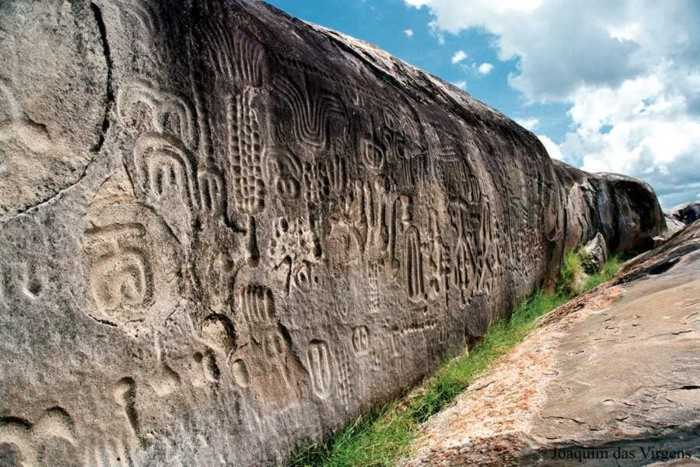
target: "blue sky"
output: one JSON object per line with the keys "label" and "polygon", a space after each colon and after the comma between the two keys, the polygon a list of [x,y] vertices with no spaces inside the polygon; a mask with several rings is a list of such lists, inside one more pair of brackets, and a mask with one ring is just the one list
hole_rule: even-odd
{"label": "blue sky", "polygon": [[665,208],[700,198],[700,2],[689,0],[668,0],[661,2],[646,0],[590,0],[586,2],[555,0],[269,0],[273,5],[299,18],[337,30],[372,43],[406,61],[464,88],[467,92],[523,124],[539,136],[552,156],[588,170],[620,172],[644,178],[654,186]]}

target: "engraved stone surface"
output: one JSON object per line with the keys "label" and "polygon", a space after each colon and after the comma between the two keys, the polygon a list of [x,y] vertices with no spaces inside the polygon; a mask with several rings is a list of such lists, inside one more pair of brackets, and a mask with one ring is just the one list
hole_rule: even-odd
{"label": "engraved stone surface", "polygon": [[695,465],[700,461],[700,403],[698,379],[700,375],[700,223],[695,223],[677,234],[661,246],[626,263],[614,280],[568,303],[546,315],[526,340],[479,378],[449,407],[429,420],[422,428],[413,452],[399,466],[507,466],[530,465],[563,466],[579,465],[592,466]]}
{"label": "engraved stone surface", "polygon": [[527,294],[556,277],[565,248],[583,244],[601,232],[612,251],[643,247],[664,225],[654,192],[639,181],[617,176],[591,175],[552,162],[534,134],[452,86],[355,39],[291,18],[261,2],[235,0],[174,1],[112,0],[49,2],[9,0],[0,3],[0,424],[0,463],[27,465],[278,465],[298,443],[318,439],[429,374],[444,357],[458,352]]}

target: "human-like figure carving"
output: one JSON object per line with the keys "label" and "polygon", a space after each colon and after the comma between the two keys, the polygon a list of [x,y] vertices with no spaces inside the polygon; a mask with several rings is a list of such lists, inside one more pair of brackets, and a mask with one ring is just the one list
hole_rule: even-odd
{"label": "human-like figure carving", "polygon": [[[154,132],[165,135],[171,135],[176,137],[192,151],[196,146],[196,126],[191,105],[183,98],[161,90],[147,81],[141,80],[135,80],[122,85],[117,93],[117,114],[122,124],[128,127],[132,126],[143,132]],[[138,110],[145,108],[146,112]]]}
{"label": "human-like figure carving", "polygon": [[363,217],[362,221],[365,228],[365,242],[364,251],[367,261],[374,261],[383,260],[388,250],[389,242],[389,235],[386,216],[387,194],[386,188],[380,180],[372,182],[368,180],[364,184],[362,188],[363,210]]}
{"label": "human-like figure carving", "polygon": [[211,169],[206,169],[199,172],[198,177],[198,181],[200,196],[200,206],[203,211],[213,217],[223,214],[224,210],[224,205],[226,193],[223,178],[217,170]]}
{"label": "human-like figure carving", "polygon": [[[145,133],[137,139],[134,149],[134,162],[136,169],[137,179],[152,201],[157,204],[172,196],[177,197],[191,211],[198,207],[197,188],[190,155],[186,148],[176,138],[166,135],[151,133]],[[207,183],[207,188],[217,190],[221,187],[217,185],[213,187]]]}

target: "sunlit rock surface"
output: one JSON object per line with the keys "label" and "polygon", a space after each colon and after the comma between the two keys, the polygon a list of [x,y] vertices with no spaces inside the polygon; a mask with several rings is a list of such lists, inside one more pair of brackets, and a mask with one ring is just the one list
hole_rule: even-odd
{"label": "sunlit rock surface", "polygon": [[588,241],[601,231],[613,251],[636,247],[659,231],[656,197],[638,180],[592,176],[552,163],[534,135],[461,91],[366,44],[291,18],[261,2],[115,0],[59,2],[6,1],[0,3],[0,412],[0,460],[9,465],[257,465],[282,463],[294,445],[320,437],[428,375],[446,355],[459,351],[517,301],[556,276],[564,249]]}

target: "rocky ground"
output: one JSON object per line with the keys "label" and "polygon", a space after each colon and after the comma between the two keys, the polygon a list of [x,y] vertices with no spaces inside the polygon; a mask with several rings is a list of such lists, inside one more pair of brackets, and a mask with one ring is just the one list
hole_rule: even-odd
{"label": "rocky ground", "polygon": [[431,419],[424,427],[414,455],[404,465],[647,465],[657,463],[680,465],[700,465],[700,298],[700,222],[696,222],[658,248],[627,263],[617,279],[563,306],[544,317],[538,329],[490,371],[478,380],[450,407]]}

